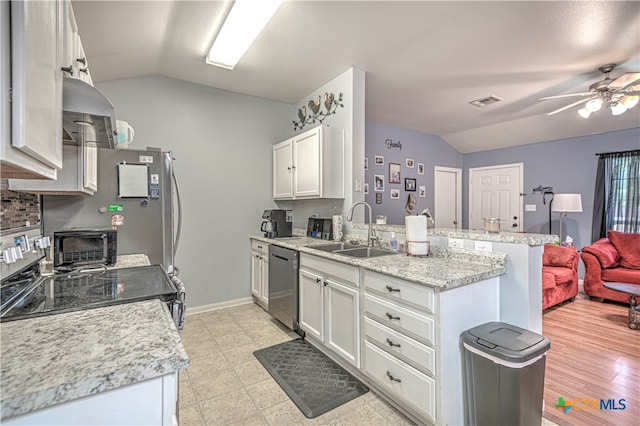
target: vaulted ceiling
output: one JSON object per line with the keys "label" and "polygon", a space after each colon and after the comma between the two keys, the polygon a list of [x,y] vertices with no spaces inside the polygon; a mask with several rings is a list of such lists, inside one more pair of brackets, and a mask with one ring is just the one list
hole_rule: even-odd
{"label": "vaulted ceiling", "polygon": [[[545,114],[580,98],[571,98],[537,101],[539,97],[587,91],[591,84],[603,78],[597,67],[610,63],[618,64],[611,77],[640,70],[640,1],[549,2],[361,1],[285,1],[233,71],[207,66],[204,58],[232,3],[220,1],[73,1],[73,8],[95,82],[151,75],[161,75],[230,91],[293,104],[352,66],[366,72],[366,120],[441,136],[461,153],[466,153],[640,127],[640,106],[616,117],[603,109],[585,120],[576,113],[579,106],[551,116]],[[482,108],[469,105],[470,101],[492,95],[505,100]]]}

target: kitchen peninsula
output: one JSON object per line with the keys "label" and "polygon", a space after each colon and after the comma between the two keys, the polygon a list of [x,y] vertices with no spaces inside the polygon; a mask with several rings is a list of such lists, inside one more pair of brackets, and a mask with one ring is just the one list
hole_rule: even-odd
{"label": "kitchen peninsula", "polygon": [[107,424],[174,424],[177,399],[177,372],[189,366],[189,360],[165,303],[154,299],[135,303],[123,304],[3,323],[1,337],[1,369],[0,384],[2,391],[0,406],[1,422],[7,425],[30,424],[91,424],[97,421]]}
{"label": "kitchen peninsula", "polygon": [[300,325],[307,339],[420,423],[461,424],[465,422],[464,406],[463,355],[459,337],[462,332],[474,326],[491,321],[500,321],[500,279],[507,271],[507,255],[433,245],[430,257],[420,258],[394,252],[380,257],[359,258],[313,248],[328,241],[302,237],[272,239],[253,236],[252,243],[272,244],[300,251]]}

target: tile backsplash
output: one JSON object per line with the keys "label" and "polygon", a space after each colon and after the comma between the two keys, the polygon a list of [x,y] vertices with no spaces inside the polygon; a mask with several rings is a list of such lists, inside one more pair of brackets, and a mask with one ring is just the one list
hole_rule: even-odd
{"label": "tile backsplash", "polygon": [[7,179],[0,179],[1,199],[0,210],[1,226],[0,230],[4,230],[23,227],[28,224],[32,226],[40,224],[40,196],[38,195],[12,191],[8,190],[8,183]]}

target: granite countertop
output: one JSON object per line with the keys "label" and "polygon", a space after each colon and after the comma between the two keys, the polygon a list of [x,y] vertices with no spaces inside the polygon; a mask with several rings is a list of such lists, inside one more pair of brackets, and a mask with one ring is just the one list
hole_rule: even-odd
{"label": "granite countertop", "polygon": [[[486,232],[482,230],[456,229],[452,228],[430,228],[426,231],[428,236],[437,236],[453,238],[459,238],[475,240],[519,244],[523,244],[531,246],[538,246],[551,243],[558,242],[560,238],[556,235],[550,234],[520,233],[504,231],[493,233]],[[375,224],[373,226],[376,231],[387,232],[393,232],[403,234],[405,233],[405,225]],[[368,229],[368,225],[359,223],[353,225],[354,229]]]}
{"label": "granite countertop", "polygon": [[1,324],[0,356],[2,360],[0,372],[0,387],[2,391],[0,405],[0,420],[68,401],[175,372],[190,365],[188,357],[166,305],[158,299],[151,300],[9,322]]}
{"label": "granite countertop", "polygon": [[424,258],[410,256],[400,253],[370,258],[356,258],[314,249],[313,245],[333,243],[331,241],[321,240],[305,237],[293,237],[281,239],[270,239],[258,236],[251,236],[252,239],[292,249],[359,267],[427,286],[441,288],[451,288],[458,287],[501,275],[506,273],[507,255],[503,253],[483,252],[454,248],[449,248],[438,246],[431,246],[431,256]]}

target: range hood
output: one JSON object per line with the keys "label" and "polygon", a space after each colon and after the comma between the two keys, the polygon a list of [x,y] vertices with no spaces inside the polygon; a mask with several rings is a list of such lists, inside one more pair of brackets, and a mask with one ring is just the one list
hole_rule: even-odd
{"label": "range hood", "polygon": [[63,142],[67,144],[74,144],[95,143],[98,148],[114,148],[117,140],[116,122],[113,105],[103,94],[94,87],[81,80],[74,78],[65,77],[63,83]]}

